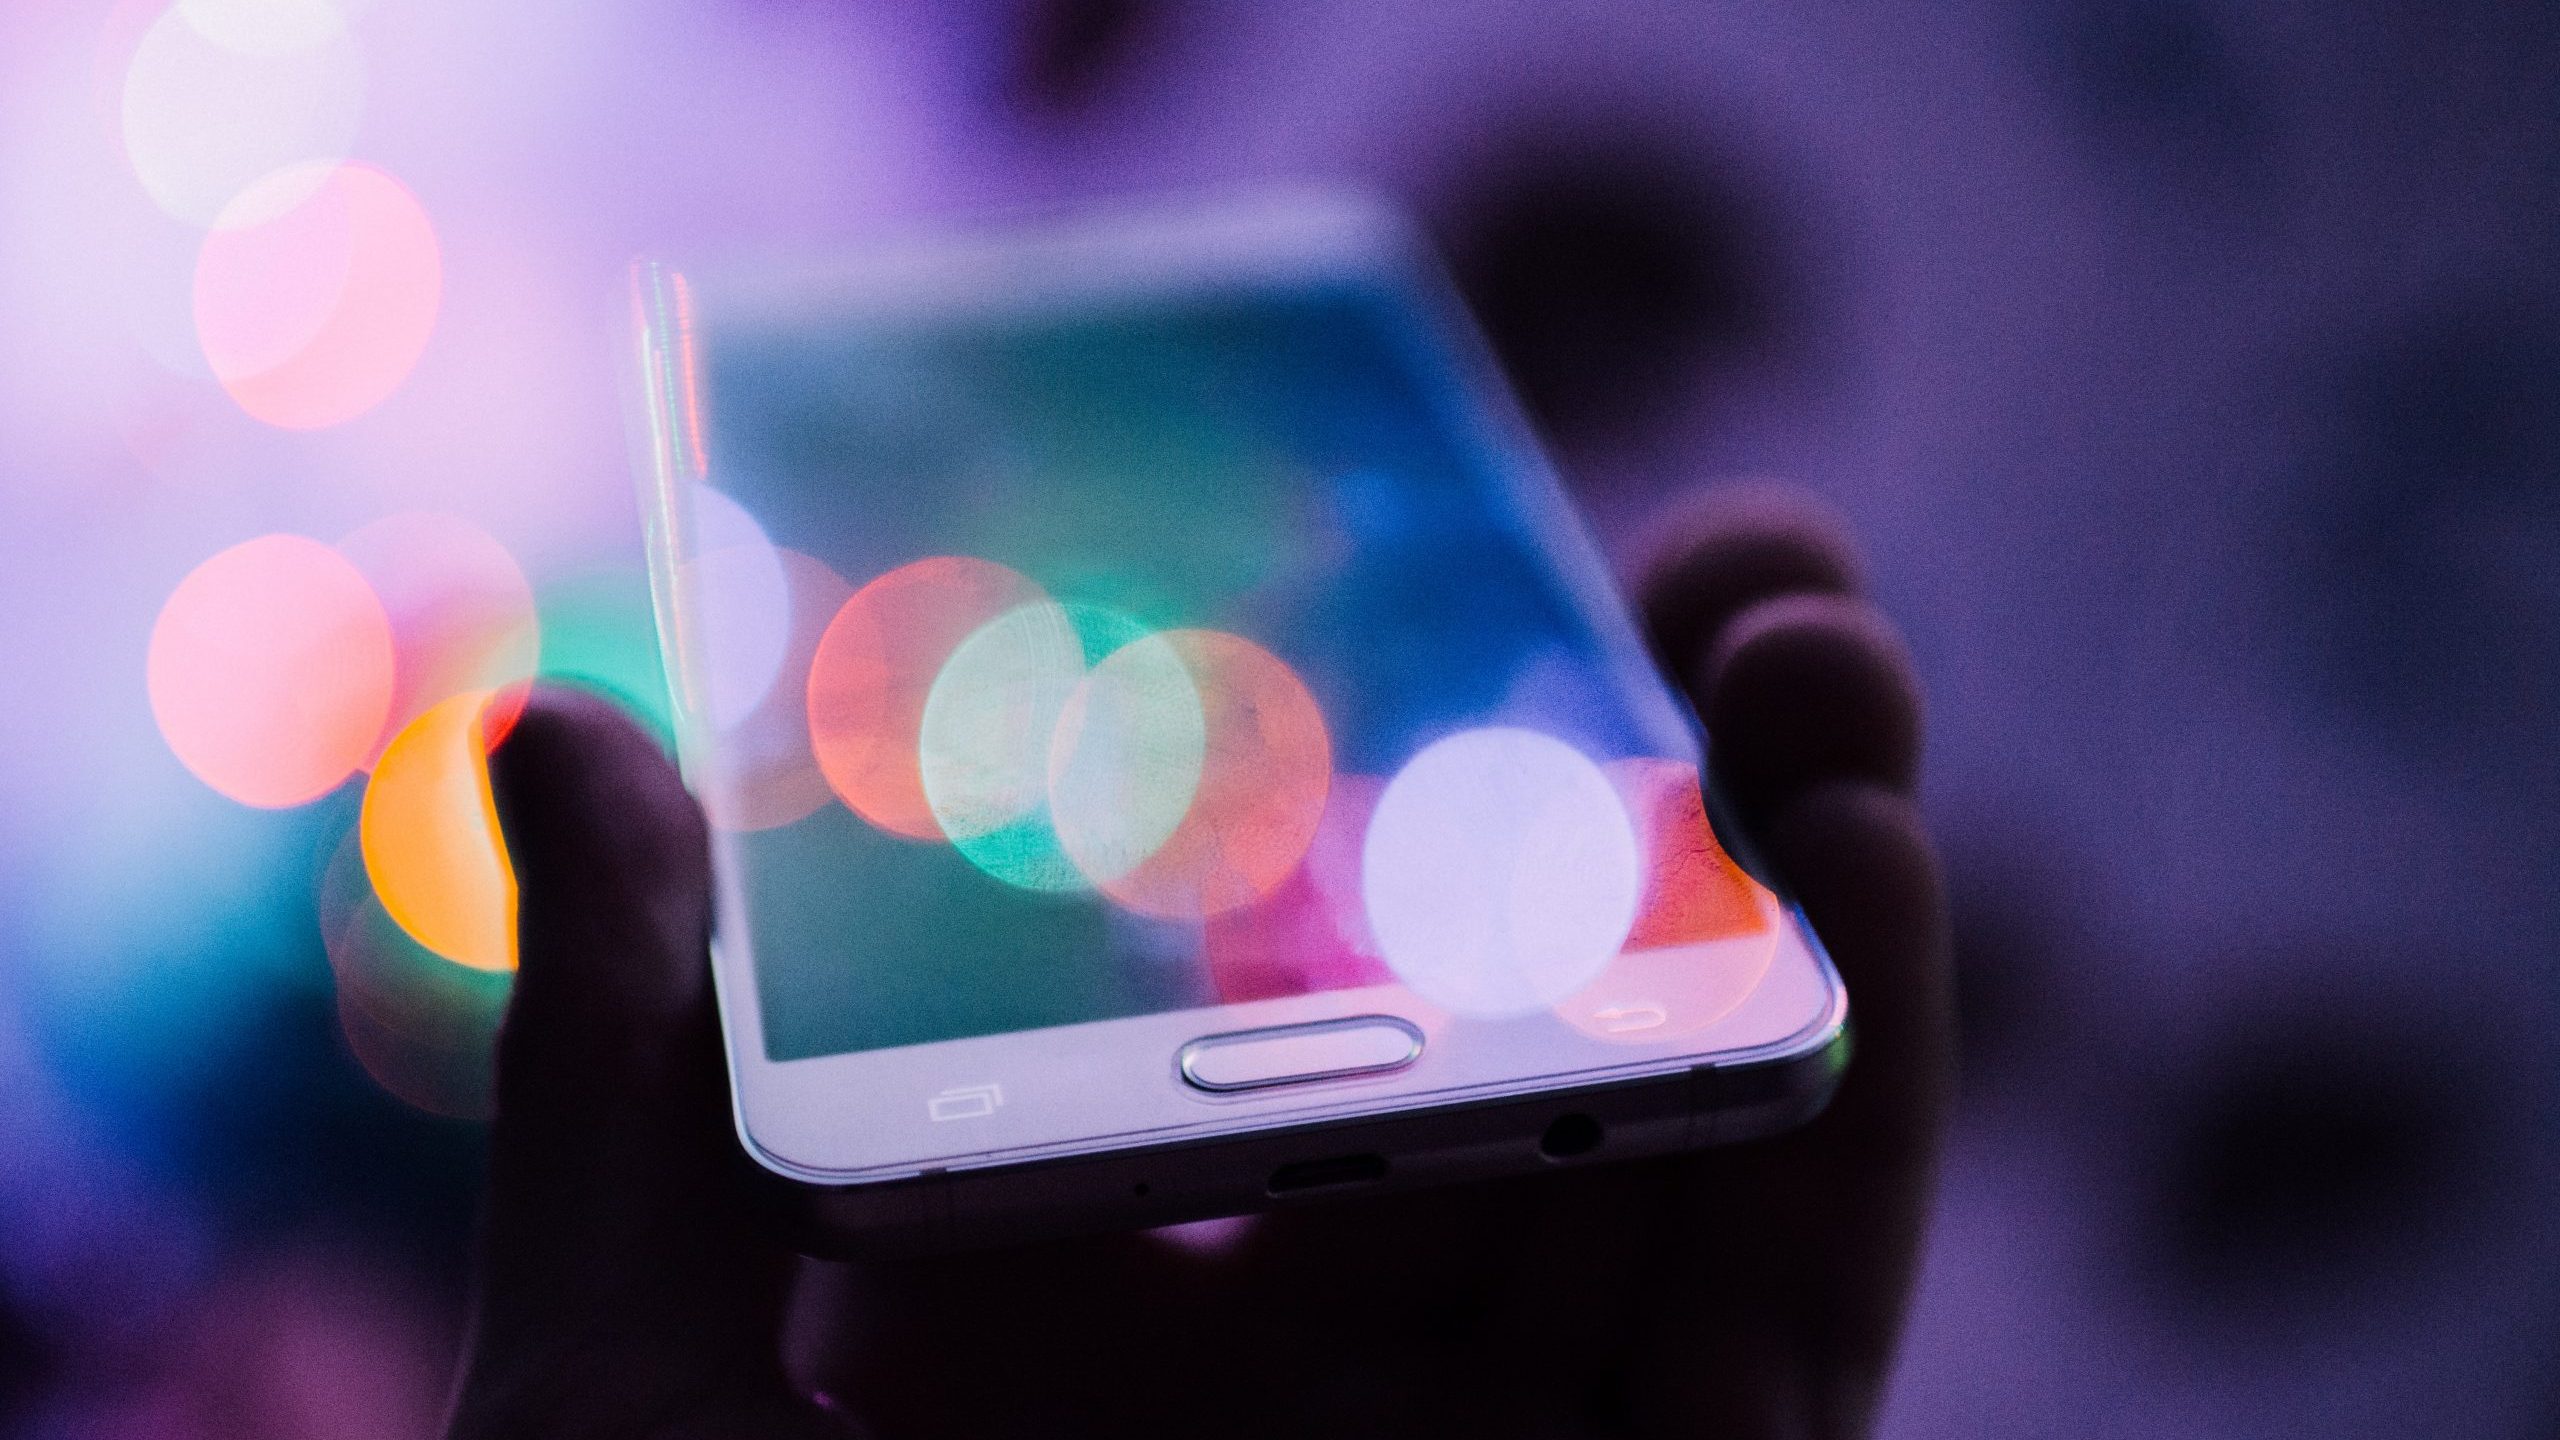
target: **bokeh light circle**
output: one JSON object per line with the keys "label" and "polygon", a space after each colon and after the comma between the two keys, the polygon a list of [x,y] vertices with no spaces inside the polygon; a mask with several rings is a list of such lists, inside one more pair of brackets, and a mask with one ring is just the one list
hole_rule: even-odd
{"label": "bokeh light circle", "polygon": [[547,681],[571,683],[613,699],[669,752],[676,750],[676,709],[652,602],[652,584],[645,570],[636,567],[593,570],[549,579],[536,594],[541,628],[541,674]]}
{"label": "bokeh light circle", "polygon": [[1047,599],[1040,587],[1010,568],[969,557],[944,556],[920,560],[883,574],[862,586],[835,614],[813,655],[805,695],[812,747],[829,787],[858,815],[876,827],[908,838],[930,840],[946,838],[925,793],[919,749],[925,707],[935,680],[960,644],[997,617]]}
{"label": "bokeh light circle", "polygon": [[759,705],[729,730],[709,753],[714,772],[701,788],[701,799],[711,823],[733,831],[764,830],[794,823],[823,807],[833,794],[817,763],[809,735],[804,683],[822,636],[854,589],[824,563],[792,549],[777,549],[788,595],[787,643],[778,678]]}
{"label": "bokeh light circle", "polygon": [[[1160,918],[1202,918],[1244,906],[1273,891],[1304,857],[1325,812],[1331,776],[1331,744],[1322,713],[1302,680],[1286,663],[1251,641],[1216,630],[1175,630],[1160,637],[1190,677],[1203,714],[1203,753],[1198,782],[1177,828],[1123,870],[1109,873],[1086,863],[1081,809],[1053,800],[1056,827],[1066,848],[1108,894],[1129,907]],[[1097,680],[1120,657],[1114,656],[1095,672]]]}
{"label": "bokeh light circle", "polygon": [[1647,757],[1611,761],[1604,769],[1637,829],[1646,863],[1646,879],[1639,917],[1625,944],[1629,951],[1663,947],[1754,932],[1764,925],[1763,888],[1743,871],[1718,842],[1706,810],[1700,770],[1695,764]]}
{"label": "bokeh light circle", "polygon": [[482,1119],[490,1113],[495,1040],[512,985],[512,974],[457,965],[423,948],[390,918],[369,884],[357,834],[350,833],[323,874],[319,906],[322,937],[337,988],[339,1022],[350,1051],[379,1086],[417,1109],[457,1118]]}
{"label": "bokeh light circle", "polygon": [[954,650],[929,691],[919,730],[920,769],[926,794],[941,832],[955,842],[972,840],[1015,825],[1046,805],[1049,745],[1059,717],[1086,670],[1082,643],[1064,606],[1043,601],[1012,610],[979,628]]}
{"label": "bokeh light circle", "polygon": [[289,55],[314,49],[344,35],[345,18],[335,0],[178,0],[172,8],[202,36],[232,51],[259,56]]}
{"label": "bokeh light circle", "polygon": [[1272,890],[1251,903],[1207,916],[1202,931],[1202,954],[1213,986],[1222,1004],[1393,982],[1367,921],[1360,890],[1361,844],[1385,783],[1371,776],[1332,776],[1317,827],[1302,862]]}
{"label": "bokeh light circle", "polygon": [[1045,600],[1007,612],[976,630],[955,649],[928,691],[917,739],[924,792],[940,831],[966,858],[990,875],[1021,888],[1055,892],[1086,888],[1085,875],[1060,847],[1048,810],[1050,759],[1060,717],[1090,665],[1143,637],[1143,629],[1124,616],[1094,607]]}
{"label": "bokeh light circle", "polygon": [[431,706],[465,691],[493,691],[498,696],[486,721],[493,742],[511,726],[541,659],[534,591],[507,548],[477,525],[456,515],[405,511],[370,523],[342,539],[337,548],[363,573],[381,603],[393,631],[395,680],[390,711],[373,755]]}
{"label": "bokeh light circle", "polygon": [[1766,976],[1774,960],[1778,936],[1776,904],[1764,899],[1766,913],[1761,930],[1736,936],[1625,952],[1610,961],[1597,978],[1555,1006],[1556,1015],[1583,1033],[1614,1044],[1642,1044],[1693,1036],[1736,1010]]}
{"label": "bokeh light circle", "polygon": [[686,608],[700,628],[688,647],[694,707],[718,729],[731,729],[760,707],[780,675],[790,642],[792,593],[781,555],[759,522],[733,498],[707,484],[687,486],[692,530],[689,554],[679,567],[679,589],[691,601]]}
{"label": "bokeh light circle", "polygon": [[358,827],[366,870],[385,911],[418,943],[449,960],[486,970],[511,970],[515,963],[515,884],[497,820],[485,762],[490,744],[485,719],[497,697],[475,690],[439,702],[398,734],[381,755],[365,793]]}
{"label": "bokeh light circle", "polygon": [[1604,766],[1633,820],[1647,865],[1639,913],[1620,954],[1588,985],[1555,1006],[1558,1017],[1594,1038],[1613,1043],[1642,1044],[1694,1035],[1734,1011],[1767,974],[1777,947],[1781,914],[1776,898],[1739,868],[1717,841],[1705,808],[1699,769],[1692,763],[1637,757]]}
{"label": "bokeh light circle", "polygon": [[236,20],[237,0],[204,12],[214,24],[210,34],[184,4],[167,9],[143,34],[126,69],[119,115],[126,157],[143,189],[169,215],[201,225],[222,223],[226,208],[263,178],[287,172],[282,185],[261,192],[248,219],[268,219],[312,192],[353,146],[362,108],[363,62],[352,40],[336,26],[295,37],[292,25],[264,27]]}
{"label": "bokeh light circle", "polygon": [[1081,678],[1067,698],[1049,738],[1047,804],[1062,850],[1090,882],[1106,886],[1125,879],[1151,859],[1185,822],[1201,783],[1208,739],[1204,699],[1183,656],[1166,635],[1147,635],[1113,651]]}
{"label": "bokeh light circle", "polygon": [[401,386],[425,350],[442,306],[442,257],[433,225],[417,199],[399,181],[372,166],[301,166],[275,172],[251,185],[225,207],[199,252],[193,286],[197,336],[216,379],[249,415],[280,428],[306,430],[342,424],[373,409]]}
{"label": "bokeh light circle", "polygon": [[163,605],[151,636],[146,666],[149,700],[161,732],[182,763],[210,787],[243,803],[270,808],[303,804],[335,788],[369,758],[390,706],[395,686],[392,627],[363,574],[335,549],[302,536],[272,535],[233,546],[201,564],[182,581]]}
{"label": "bokeh light circle", "polygon": [[[475,1024],[471,1016],[458,1016],[413,1032],[394,1029],[364,1007],[354,992],[341,988],[336,1005],[341,1034],[359,1065],[382,1089],[418,1111],[453,1119],[485,1122],[494,1116],[495,1041],[506,1000],[501,995],[485,1022]],[[370,901],[363,931],[351,944],[395,946],[410,942]]]}
{"label": "bokeh light circle", "polygon": [[1596,977],[1619,950],[1636,919],[1643,875],[1635,834],[1619,795],[1596,764],[1559,739],[1520,727],[1494,727],[1459,732],[1425,747],[1389,782],[1363,844],[1362,887],[1368,917],[1384,958],[1400,979],[1425,998],[1461,1015],[1497,1016],[1549,1008]]}

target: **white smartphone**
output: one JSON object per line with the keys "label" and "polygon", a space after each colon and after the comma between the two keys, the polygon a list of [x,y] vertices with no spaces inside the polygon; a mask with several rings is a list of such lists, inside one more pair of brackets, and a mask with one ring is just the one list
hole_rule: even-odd
{"label": "white smartphone", "polygon": [[1386,206],[1332,195],[1293,195],[932,240],[820,265],[634,269],[643,506],[683,767],[715,826],[715,966],[742,1144],[795,1201],[814,1250],[895,1252],[1181,1221],[1344,1195],[1666,1152],[1776,1132],[1819,1111],[1846,1060],[1844,988],[1783,888],[1712,824],[1698,726],[1654,665],[1599,557],[1417,232]]}

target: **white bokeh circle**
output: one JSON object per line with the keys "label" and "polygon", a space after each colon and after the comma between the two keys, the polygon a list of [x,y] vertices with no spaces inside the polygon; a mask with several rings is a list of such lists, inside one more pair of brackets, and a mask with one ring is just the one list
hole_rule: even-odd
{"label": "white bokeh circle", "polygon": [[1362,898],[1382,955],[1399,979],[1425,998],[1461,1015],[1500,1016],[1547,1009],[1593,980],[1617,954],[1636,918],[1642,887],[1642,857],[1623,803],[1599,767],[1570,745],[1535,730],[1494,727],[1457,732],[1421,750],[1389,783],[1369,824],[1362,850]]}

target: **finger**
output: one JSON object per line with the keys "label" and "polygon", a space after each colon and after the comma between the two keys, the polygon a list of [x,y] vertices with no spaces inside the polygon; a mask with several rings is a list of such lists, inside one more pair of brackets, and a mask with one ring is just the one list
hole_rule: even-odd
{"label": "finger", "polygon": [[1908,797],[1874,785],[1835,781],[1796,799],[1768,829],[1764,843],[1785,874],[1851,996],[1855,1059],[1825,1117],[1801,1135],[1785,1158],[1839,1172],[1853,1169],[1873,1179],[1924,1179],[1951,1096],[1955,1046],[1951,950],[1941,867],[1916,807]]}
{"label": "finger", "polygon": [[1689,531],[1655,567],[1646,602],[1660,654],[1689,689],[1710,736],[1718,786],[1804,905],[1850,993],[1857,1055],[1825,1117],[1781,1140],[1699,1157],[1681,1169],[1682,1207],[1695,1218],[1693,1262],[1711,1300],[1662,1324],[1663,1429],[1751,1435],[1863,1434],[1885,1375],[1914,1264],[1952,1067],[1952,1019],[1943,900],[1934,855],[1907,798],[1916,780],[1922,718],[1916,679],[1896,632],[1856,594],[1857,567],[1838,526],[1798,500],[1766,494],[1710,497],[1683,517]]}
{"label": "finger", "polygon": [[1907,795],[1915,782],[1923,728],[1918,685],[1907,655],[1891,626],[1866,602],[1846,596],[1799,594],[1761,600],[1730,620],[1712,649],[1695,695],[1713,747],[1711,759],[1724,794],[1748,824],[1772,818],[1793,798],[1823,784],[1849,779]]}
{"label": "finger", "polygon": [[1859,566],[1837,515],[1797,492],[1766,486],[1712,488],[1683,499],[1650,526],[1636,569],[1638,599],[1649,634],[1667,669],[1682,683],[1697,688],[1716,639],[1735,617],[1761,600],[1786,594],[1853,594],[1859,586]]}
{"label": "finger", "polygon": [[1919,1252],[1954,1077],[1953,1001],[1943,886],[1934,852],[1910,800],[1880,785],[1834,781],[1796,797],[1767,828],[1763,842],[1789,878],[1851,995],[1855,1056],[1827,1113],[1790,1136],[1697,1157],[1683,1178],[1697,1226],[1698,1272],[1712,1281],[1713,1304],[1673,1318],[1656,1372],[1676,1377],[1665,1419],[1707,1433],[1749,1436],[1866,1434],[1886,1379]]}
{"label": "finger", "polygon": [[528,708],[490,762],[494,796],[519,888],[519,974],[500,1041],[481,1276],[470,1362],[454,1434],[648,1433],[676,1416],[787,1410],[775,1341],[788,1271],[781,1255],[759,1243],[740,1173],[707,963],[710,911],[707,839],[700,813],[655,745],[607,702],[547,691]]}

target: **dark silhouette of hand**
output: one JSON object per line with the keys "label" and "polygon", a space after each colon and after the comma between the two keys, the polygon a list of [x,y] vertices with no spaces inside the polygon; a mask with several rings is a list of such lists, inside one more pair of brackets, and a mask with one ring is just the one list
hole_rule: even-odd
{"label": "dark silhouette of hand", "polygon": [[450,1433],[457,1437],[985,1437],[1858,1436],[1869,1430],[1891,1362],[1917,1252],[1950,1082],[1953,1019],[1938,870],[1911,801],[1919,734],[1917,695],[1894,633],[1855,592],[1852,561],[1834,529],[1801,505],[1761,494],[1706,496],[1677,527],[1641,591],[1658,649],[1700,708],[1720,784],[1804,904],[1850,986],[1856,1055],[1831,1109],[1795,1134],[1744,1146],[1291,1211],[1260,1220],[1227,1252],[1206,1255],[1136,1234],[864,1267],[810,1266],[770,1241],[742,1184],[705,949],[711,911],[704,821],[653,743],[602,701],[545,693],[492,760],[500,813],[520,879],[521,971],[501,1041],[477,1316]]}

